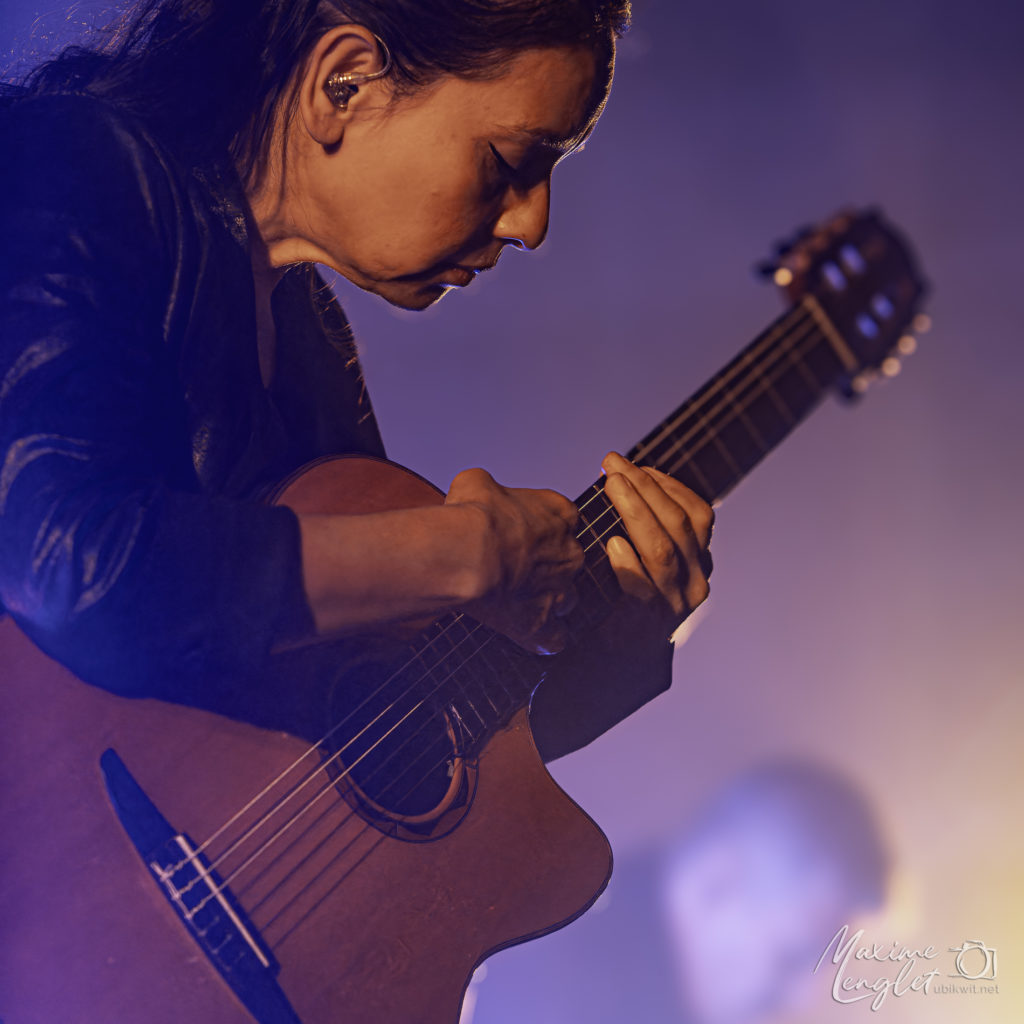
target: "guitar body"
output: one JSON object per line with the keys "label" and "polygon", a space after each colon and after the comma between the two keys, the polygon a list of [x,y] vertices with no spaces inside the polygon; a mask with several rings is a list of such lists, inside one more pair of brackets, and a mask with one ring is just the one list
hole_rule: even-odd
{"label": "guitar body", "polygon": [[[101,1024],[244,1024],[253,1021],[176,913],[116,815],[99,765],[102,752],[112,747],[145,793],[177,831],[197,840],[215,837],[206,851],[276,970],[277,982],[302,1024],[401,1022],[455,1024],[472,969],[492,951],[565,925],[591,905],[610,875],[610,849],[601,831],[552,781],[534,747],[524,706],[454,773],[463,793],[410,831],[400,822],[362,812],[336,770],[298,822],[278,817],[263,788],[308,755],[309,743],[287,732],[263,728],[192,707],[116,696],[81,682],[36,649],[7,618],[0,626],[4,679],[0,688],[2,819],[0,841],[0,1018],[7,1024],[79,1021]],[[318,463],[294,480],[279,500],[303,510],[360,513],[439,502],[438,492],[415,475],[383,461],[342,458]],[[270,821],[270,830],[234,846],[218,829],[255,798],[253,820]]]}
{"label": "guitar body", "polygon": [[[471,972],[490,952],[568,924],[594,901],[610,875],[610,849],[601,831],[549,778],[531,738],[527,703],[541,675],[537,661],[464,616],[450,615],[411,634],[394,632],[278,651],[266,676],[193,689],[195,707],[120,697],[83,683],[35,649],[8,618],[0,628],[0,1023],[11,1024],[455,1024]],[[840,214],[820,231],[799,237],[781,277],[793,306],[629,452],[630,459],[674,476],[709,501],[718,501],[798,425],[830,389],[858,396],[875,376],[895,374],[925,289],[908,247],[876,211]],[[361,514],[440,503],[441,495],[420,477],[382,460],[338,457],[313,463],[287,482],[276,499],[301,512]],[[572,634],[581,637],[614,605],[618,589],[604,546],[622,525],[600,479],[576,501],[586,561],[577,581],[580,603],[566,619]]]}

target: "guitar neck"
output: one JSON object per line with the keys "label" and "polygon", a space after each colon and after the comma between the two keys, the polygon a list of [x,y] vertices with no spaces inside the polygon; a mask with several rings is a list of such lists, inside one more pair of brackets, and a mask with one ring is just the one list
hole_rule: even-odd
{"label": "guitar neck", "polygon": [[[814,299],[810,296],[781,316],[747,346],[741,353],[630,450],[626,457],[638,465],[654,467],[678,480],[712,504],[718,502],[798,425],[852,368],[848,349]],[[605,492],[603,476],[577,499],[585,564],[578,586],[580,600],[568,623],[574,633],[598,624],[618,594],[618,586],[604,549],[608,538],[626,533]]]}
{"label": "guitar neck", "polygon": [[[790,254],[786,274],[775,279],[795,303],[698,391],[642,439],[627,455],[632,462],[668,473],[713,504],[720,501],[815,408],[827,391],[837,389],[850,396],[863,389],[870,377],[913,349],[914,338],[904,336],[927,289],[908,247],[877,210],[840,213],[823,228],[801,233],[795,242],[779,249]],[[475,742],[526,702],[545,670],[511,643],[463,615],[452,615],[434,625],[417,649],[416,659],[424,678],[444,681],[443,700],[452,706],[468,742]],[[609,538],[626,533],[600,478],[578,498],[579,537],[585,552],[584,569],[575,582],[579,599],[566,621],[571,635],[578,638],[602,622],[621,592],[605,550]]]}

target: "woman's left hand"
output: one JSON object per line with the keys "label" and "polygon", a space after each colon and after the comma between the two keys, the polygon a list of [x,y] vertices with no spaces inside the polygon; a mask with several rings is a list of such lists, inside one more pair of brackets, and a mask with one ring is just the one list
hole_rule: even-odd
{"label": "woman's left hand", "polygon": [[605,491],[622,520],[633,546],[622,537],[612,537],[606,546],[609,559],[628,603],[641,605],[663,622],[666,640],[690,613],[708,597],[712,563],[709,547],[715,515],[710,505],[694,492],[673,478],[654,469],[638,467],[613,451],[604,458],[602,467],[607,475]]}
{"label": "woman's left hand", "polygon": [[711,559],[708,549],[715,515],[709,505],[689,488],[657,471],[639,468],[613,452],[603,460],[606,492],[621,518],[632,543],[617,535],[605,547],[623,593],[605,622],[588,634],[577,637],[566,653],[556,656],[531,705],[531,724],[537,746],[546,761],[576,751],[670,687],[673,651],[668,640],[682,621],[708,596]]}

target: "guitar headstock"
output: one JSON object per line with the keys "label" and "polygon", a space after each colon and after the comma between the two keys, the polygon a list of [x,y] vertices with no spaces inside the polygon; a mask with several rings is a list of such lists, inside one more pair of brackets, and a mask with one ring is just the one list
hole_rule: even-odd
{"label": "guitar headstock", "polygon": [[840,388],[849,397],[862,393],[876,376],[893,376],[900,371],[901,359],[916,350],[916,334],[925,332],[931,322],[919,310],[927,288],[909,246],[877,210],[842,211],[821,226],[800,230],[792,240],[776,246],[776,260],[759,268],[774,280],[794,305],[813,298],[848,348],[851,364]]}

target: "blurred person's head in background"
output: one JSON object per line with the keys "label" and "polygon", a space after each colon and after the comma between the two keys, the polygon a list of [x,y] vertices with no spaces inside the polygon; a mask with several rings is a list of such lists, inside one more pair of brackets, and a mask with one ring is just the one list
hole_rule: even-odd
{"label": "blurred person's head in background", "polygon": [[662,879],[662,902],[682,1003],[695,1024],[754,1024],[799,1008],[812,984],[815,963],[838,928],[859,914],[882,906],[890,865],[880,829],[868,801],[850,782],[832,769],[807,761],[789,760],[768,763],[745,773],[711,801],[669,849]]}

